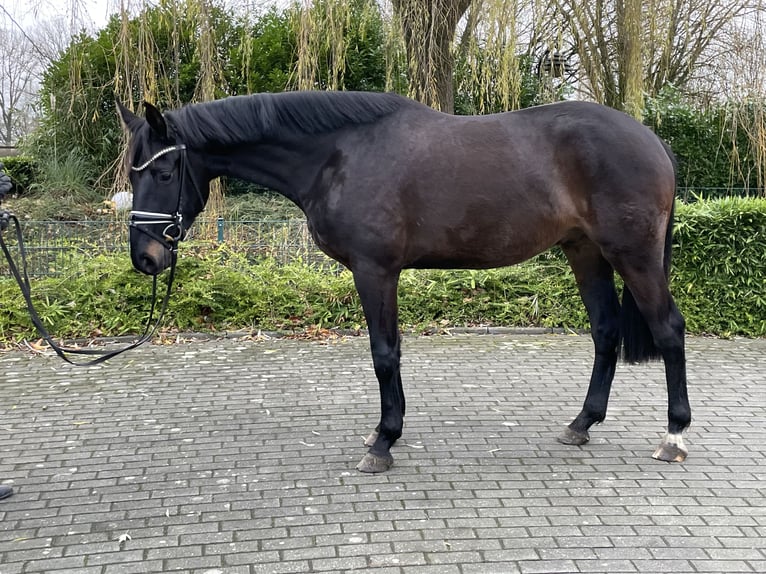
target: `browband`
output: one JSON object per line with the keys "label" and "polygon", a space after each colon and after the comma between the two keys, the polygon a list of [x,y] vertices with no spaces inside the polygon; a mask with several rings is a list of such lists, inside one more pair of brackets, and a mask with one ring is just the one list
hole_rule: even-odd
{"label": "browband", "polygon": [[186,148],[185,144],[179,144],[162,149],[156,153],[149,159],[145,162],[139,166],[131,166],[131,170],[139,172],[142,171],[148,167],[151,163],[160,157],[164,155],[173,151],[183,150],[187,149]]}

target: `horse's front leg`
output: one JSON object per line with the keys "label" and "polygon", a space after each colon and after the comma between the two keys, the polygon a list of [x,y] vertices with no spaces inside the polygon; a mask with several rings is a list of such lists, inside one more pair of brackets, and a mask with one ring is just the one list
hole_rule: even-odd
{"label": "horse's front leg", "polygon": [[600,248],[588,239],[582,239],[578,242],[570,242],[562,246],[575,275],[579,291],[588,313],[591,326],[591,333],[595,348],[595,357],[588,392],[581,411],[557,439],[564,444],[581,445],[590,441],[589,428],[594,424],[601,423],[606,417],[608,401],[618,359],[620,304],[614,282],[614,272],[611,266],[602,255]]}
{"label": "horse's front leg", "polygon": [[390,271],[370,266],[355,266],[353,273],[355,284],[358,291],[368,326],[372,356],[375,372],[379,385],[381,405],[381,419],[376,429],[367,440],[369,450],[357,467],[360,472],[375,473],[384,472],[393,465],[393,458],[390,452],[391,447],[402,433],[404,410],[404,397],[401,385],[400,370],[400,338],[398,326],[397,288],[399,275],[399,271]]}
{"label": "horse's front leg", "polygon": [[[365,447],[372,447],[375,443],[378,437],[380,430],[380,424],[374,428],[374,429],[367,437],[364,442]],[[401,379],[400,373],[397,379],[397,386],[402,407],[402,415],[406,415],[406,403],[402,384]]]}

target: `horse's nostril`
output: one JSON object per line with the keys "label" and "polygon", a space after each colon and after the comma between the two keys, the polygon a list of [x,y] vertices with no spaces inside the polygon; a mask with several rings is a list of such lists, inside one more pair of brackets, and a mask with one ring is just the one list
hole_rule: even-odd
{"label": "horse's nostril", "polygon": [[160,269],[159,265],[155,258],[147,254],[142,254],[139,258],[139,269],[143,272],[150,275],[157,275]]}

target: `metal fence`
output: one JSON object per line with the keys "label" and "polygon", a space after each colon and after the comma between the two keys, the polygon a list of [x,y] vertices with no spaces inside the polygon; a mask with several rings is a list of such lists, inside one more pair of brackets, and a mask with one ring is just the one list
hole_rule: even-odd
{"label": "metal fence", "polygon": [[[73,267],[81,256],[124,251],[128,253],[128,226],[126,221],[22,221],[21,226],[26,249],[29,275],[35,277],[71,274]],[[284,264],[297,259],[334,268],[338,265],[323,254],[314,244],[304,220],[285,220],[233,221],[220,219],[214,220],[200,220],[194,224],[187,241],[199,240],[217,243],[225,243],[246,254],[252,259],[271,257]],[[19,253],[15,235],[9,229],[3,236],[13,256],[17,257]],[[0,263],[0,276],[11,275],[6,264]]]}
{"label": "metal fence", "polygon": [[[21,222],[28,258],[28,269],[30,276],[57,276],[71,273],[81,255],[128,251],[128,226],[126,220],[97,221],[36,221],[29,220]],[[273,219],[249,220],[226,220],[219,218],[198,220],[192,228],[189,239],[196,239],[217,243],[226,243],[251,258],[271,257],[284,264],[297,259],[337,270],[341,266],[326,257],[314,244],[304,219],[279,220]],[[713,197],[737,195],[763,195],[764,190],[735,190],[720,188],[700,188],[694,189],[678,187],[678,196],[685,201],[694,201],[699,197]],[[14,256],[18,255],[14,234],[8,230],[3,235]],[[0,261],[0,277],[10,275],[7,265]]]}

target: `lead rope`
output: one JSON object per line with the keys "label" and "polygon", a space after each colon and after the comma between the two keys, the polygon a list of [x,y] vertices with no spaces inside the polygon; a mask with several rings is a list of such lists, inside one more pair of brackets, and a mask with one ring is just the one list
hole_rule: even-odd
{"label": "lead rope", "polygon": [[[153,326],[152,321],[156,307],[157,299],[157,276],[153,276],[152,291],[152,301],[148,319],[142,333],[138,339],[126,347],[115,350],[83,349],[60,346],[54,340],[43,324],[35,308],[31,298],[31,288],[28,275],[26,250],[19,222],[16,216],[9,212],[3,210],[0,214],[0,218],[4,218],[14,224],[15,231],[22,267],[20,271],[10,252],[2,233],[4,228],[0,228],[0,245],[7,261],[12,274],[20,288],[33,324],[40,335],[60,358],[73,365],[80,366],[92,366],[103,362],[127,351],[135,348],[152,339],[161,323],[168,305],[175,273],[177,257],[177,251],[174,244],[166,292],[161,305],[159,314]],[[97,356],[94,360],[83,362],[76,362],[69,358],[67,354]]]}
{"label": "lead rope", "polygon": [[[185,144],[178,144],[161,150],[140,166],[132,167],[132,171],[142,171],[158,158],[173,151],[182,151],[181,182],[176,213],[168,214],[140,211],[131,211],[129,224],[164,244],[171,254],[171,262],[166,291],[162,301],[159,314],[153,326],[152,322],[157,302],[157,275],[153,275],[152,292],[152,300],[149,315],[142,333],[137,340],[123,348],[115,350],[83,349],[60,346],[54,340],[43,324],[35,308],[31,298],[31,288],[28,276],[26,251],[19,221],[15,215],[6,210],[0,209],[0,244],[12,274],[20,288],[33,324],[41,336],[61,359],[75,366],[89,366],[98,364],[139,346],[152,339],[163,319],[168,306],[176,269],[178,243],[183,238],[182,217],[180,212],[181,192],[186,173],[185,166]],[[14,223],[16,236],[22,267],[21,272],[13,259],[3,236],[3,232],[10,222]],[[168,223],[161,237],[149,230],[143,228],[142,225],[153,225],[160,223]],[[83,362],[74,362],[66,354],[98,356],[94,360]],[[175,227],[175,235],[170,232]]]}

